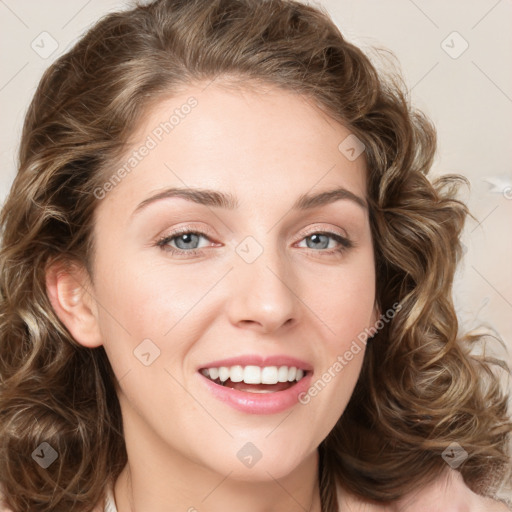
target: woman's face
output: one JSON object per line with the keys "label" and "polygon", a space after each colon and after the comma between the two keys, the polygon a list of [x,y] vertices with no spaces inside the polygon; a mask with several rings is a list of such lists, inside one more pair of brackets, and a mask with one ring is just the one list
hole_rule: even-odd
{"label": "woman's face", "polygon": [[[137,129],[125,161],[111,172],[117,175],[99,191],[94,230],[95,244],[93,294],[97,302],[97,320],[106,352],[119,382],[119,394],[129,454],[136,450],[149,457],[172,457],[241,480],[280,478],[311,456],[341,416],[355,386],[363,359],[365,345],[356,339],[375,322],[375,273],[371,235],[366,200],[366,169],[363,155],[349,131],[299,96],[272,87],[259,93],[225,88],[215,83],[190,86],[184,93],[160,102]],[[181,196],[170,192],[175,188],[184,191]],[[344,189],[335,196],[324,193]]]}

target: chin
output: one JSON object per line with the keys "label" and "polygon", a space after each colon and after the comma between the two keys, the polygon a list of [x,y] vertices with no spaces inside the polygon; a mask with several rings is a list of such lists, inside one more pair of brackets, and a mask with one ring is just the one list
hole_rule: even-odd
{"label": "chin", "polygon": [[221,463],[216,465],[216,471],[225,475],[230,474],[231,479],[247,482],[266,482],[285,477],[292,473],[304,463],[312,464],[311,457],[316,457],[316,448],[311,451],[304,451],[306,443],[298,439],[294,444],[289,437],[280,435],[279,439],[271,440],[272,433],[269,438],[265,439],[269,432],[267,431],[258,438],[253,437],[254,442],[248,441],[246,436],[243,441],[235,441],[227,450],[235,455],[230,457],[223,457]]}
{"label": "chin", "polygon": [[266,483],[284,478],[294,472],[301,464],[291,465],[285,465],[283,464],[277,465],[272,462],[263,463],[261,459],[256,465],[251,468],[243,467],[238,467],[230,469],[226,468],[230,473],[230,478],[239,482],[254,483]]}

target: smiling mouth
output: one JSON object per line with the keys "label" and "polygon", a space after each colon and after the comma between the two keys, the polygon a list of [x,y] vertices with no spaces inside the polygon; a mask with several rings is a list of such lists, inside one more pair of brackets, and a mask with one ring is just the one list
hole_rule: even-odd
{"label": "smiling mouth", "polygon": [[307,375],[308,371],[297,367],[279,366],[261,367],[252,365],[246,366],[237,366],[213,368],[204,368],[200,370],[201,374],[218,385],[246,392],[255,393],[270,393],[287,390],[293,386]]}

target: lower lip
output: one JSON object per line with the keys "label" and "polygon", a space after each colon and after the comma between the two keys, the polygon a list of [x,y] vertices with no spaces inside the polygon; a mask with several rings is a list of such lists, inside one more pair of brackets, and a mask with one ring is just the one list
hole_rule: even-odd
{"label": "lower lip", "polygon": [[256,414],[275,414],[286,410],[292,407],[298,403],[298,396],[302,393],[306,392],[310,385],[312,378],[312,373],[308,372],[303,378],[291,387],[285,390],[268,393],[256,393],[246,392],[227,387],[214,383],[213,381],[199,373],[198,374],[209,390],[216,398],[224,402],[234,408],[245,413]]}

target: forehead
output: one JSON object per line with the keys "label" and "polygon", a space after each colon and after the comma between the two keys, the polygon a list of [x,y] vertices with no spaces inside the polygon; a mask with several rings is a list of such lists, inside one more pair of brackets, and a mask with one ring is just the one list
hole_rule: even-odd
{"label": "forehead", "polygon": [[210,84],[194,84],[171,96],[154,102],[133,132],[128,149],[115,168],[125,168],[122,180],[108,196],[109,201],[119,200],[120,196],[133,206],[144,194],[170,187],[199,187],[222,190],[256,198],[271,197],[285,202],[289,195],[291,200],[307,192],[341,186],[362,197],[366,197],[366,169],[364,154],[354,159],[348,158],[345,147],[353,136],[348,128],[329,117],[304,96],[271,86],[246,88],[229,86],[217,82]]}

